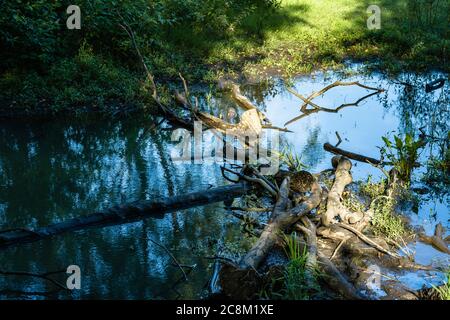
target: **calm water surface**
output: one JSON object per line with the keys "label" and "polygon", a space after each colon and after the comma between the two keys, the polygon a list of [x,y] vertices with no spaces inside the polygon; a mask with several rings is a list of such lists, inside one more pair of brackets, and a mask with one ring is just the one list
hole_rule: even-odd
{"label": "calm water surface", "polygon": [[[77,121],[21,122],[1,121],[0,126],[0,230],[12,228],[35,228],[133,200],[175,195],[225,184],[217,164],[184,164],[171,162],[170,154],[175,145],[170,140],[171,130],[146,130],[151,126],[147,120],[128,119],[117,121]],[[159,220],[151,219],[126,225],[82,231],[35,243],[0,251],[1,271],[25,271],[37,273],[60,270],[72,264],[80,265],[82,273],[82,289],[69,293],[41,294],[56,289],[50,282],[31,277],[0,276],[0,298],[158,299],[199,298],[204,295],[212,270],[211,256],[222,253],[237,255],[248,248],[248,242],[242,235],[239,222],[223,209],[223,204],[219,203],[169,214]],[[349,73],[320,73],[296,79],[293,84],[295,90],[306,96],[337,80],[358,81],[367,85],[384,88],[385,92],[368,98],[356,107],[343,108],[339,113],[315,113],[288,126],[294,133],[284,133],[281,140],[292,145],[313,173],[330,167],[331,155],[322,149],[324,142],[337,143],[336,130],[342,138],[341,148],[378,158],[382,136],[409,131],[423,131],[444,138],[449,129],[449,84],[427,95],[424,90],[424,83],[441,75],[437,73],[425,75],[403,75],[392,81],[376,73],[370,76]],[[301,101],[286,90],[282,80],[267,83],[243,86],[243,92],[266,114],[273,124],[279,126],[298,115]],[[449,233],[449,208],[448,185],[421,196],[418,211],[405,209],[404,214],[410,217],[413,224],[424,228],[429,235],[436,225],[440,221]],[[313,101],[322,106],[332,108],[355,101],[369,93],[367,89],[351,86],[334,88]],[[449,267],[449,257],[427,245],[419,243],[410,245],[416,252],[416,262]],[[234,104],[227,95],[210,95],[208,89],[198,92],[205,110],[218,115]],[[413,289],[439,281],[442,275],[423,273],[393,275]],[[352,171],[354,180],[365,179],[371,174],[375,180],[383,176],[379,170],[363,163],[356,163]],[[193,267],[188,275],[189,281],[183,281],[183,275],[163,249],[153,244],[151,240],[161,243],[173,253],[181,263]],[[424,163],[438,152],[438,142],[422,152],[420,160]],[[415,172],[413,186],[422,187],[421,178],[428,169],[424,166]],[[59,273],[54,277],[64,284],[67,276]],[[398,81],[408,82],[416,86],[409,90]],[[18,292],[25,290],[36,293],[28,296]]]}

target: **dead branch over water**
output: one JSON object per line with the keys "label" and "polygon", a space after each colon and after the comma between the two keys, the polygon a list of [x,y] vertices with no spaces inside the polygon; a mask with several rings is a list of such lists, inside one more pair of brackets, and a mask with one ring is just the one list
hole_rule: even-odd
{"label": "dead branch over water", "polygon": [[[309,97],[305,97],[291,88],[287,88],[288,91],[295,96],[303,101],[303,103],[300,108],[301,115],[295,117],[284,124],[286,126],[290,124],[314,113],[323,112],[334,113],[338,113],[341,109],[352,106],[357,106],[363,101],[374,95],[384,92],[384,89],[377,88],[364,85],[356,81],[354,82],[347,82],[337,81],[333,83],[316,92],[313,92]],[[322,95],[332,88],[340,86],[351,86],[355,85],[365,89],[375,91],[364,96],[352,103],[346,103],[342,104],[334,109],[320,106],[313,102],[312,100],[321,95]],[[313,107],[308,109],[308,106]]]}

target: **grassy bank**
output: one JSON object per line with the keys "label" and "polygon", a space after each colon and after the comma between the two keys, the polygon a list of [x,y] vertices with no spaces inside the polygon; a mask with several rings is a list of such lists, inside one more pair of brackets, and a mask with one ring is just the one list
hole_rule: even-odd
{"label": "grassy bank", "polygon": [[[265,22],[268,26],[264,35],[264,43],[261,47],[247,46],[248,51],[263,56],[257,63],[249,63],[244,68],[250,72],[261,72],[261,69],[291,75],[316,69],[338,66],[347,59],[369,63],[372,67],[394,73],[407,70],[422,71],[431,68],[438,68],[448,71],[449,39],[448,35],[449,5],[448,1],[431,1],[434,6],[429,6],[430,1],[404,0],[400,1],[374,1],[345,0],[341,1],[284,0],[280,9]],[[381,28],[372,30],[367,29],[367,19],[369,15],[366,11],[370,4],[377,4],[381,10]],[[284,21],[283,25],[279,25],[280,21]]]}
{"label": "grassy bank", "polygon": [[[125,21],[135,30],[137,41],[152,71],[162,80],[175,79],[179,71],[190,81],[213,81],[223,76],[263,77],[276,74],[288,77],[320,68],[338,67],[348,59],[363,61],[375,68],[392,72],[438,68],[448,72],[449,34],[449,2],[444,0],[363,1],[359,0],[268,0],[262,1],[208,0],[201,4],[192,0],[125,0],[106,3],[102,1],[78,1],[82,14],[82,30],[68,30],[65,26],[67,0],[56,4],[47,0],[27,1],[12,0],[7,3],[0,14],[1,29],[0,34],[0,115],[70,112],[77,113],[93,109],[100,112],[110,113],[144,107],[145,93],[142,72],[130,40],[119,24]],[[381,10],[381,30],[368,30],[366,21],[369,15],[366,10],[370,4],[377,4]]]}

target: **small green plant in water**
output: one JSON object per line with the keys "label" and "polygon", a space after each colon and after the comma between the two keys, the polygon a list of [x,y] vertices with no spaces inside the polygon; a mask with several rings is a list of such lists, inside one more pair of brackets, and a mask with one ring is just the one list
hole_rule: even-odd
{"label": "small green plant in water", "polygon": [[307,168],[307,164],[306,166],[301,160],[301,157],[296,154],[291,145],[287,145],[282,151],[278,153],[280,160],[280,162],[285,164],[289,169],[290,171],[297,172]]}
{"label": "small green plant in water", "polygon": [[433,285],[432,284],[433,289],[437,292],[441,300],[450,300],[450,268],[447,272],[446,278],[446,282],[442,285],[438,287]]}
{"label": "small green plant in water", "polygon": [[373,226],[373,229],[376,235],[382,235],[392,240],[396,241],[404,237],[408,234],[408,230],[401,218],[395,214],[394,209],[395,204],[394,200],[386,196],[380,196],[372,201],[371,205],[371,209],[373,212],[373,216],[371,221]]}
{"label": "small green plant in water", "polygon": [[444,189],[448,185],[450,184],[450,131],[448,131],[446,139],[442,139],[442,143],[439,147],[440,151],[438,155],[434,156],[433,154],[428,161],[427,171],[423,178],[423,181],[433,187],[433,189],[438,188]]}
{"label": "small green plant in water", "polygon": [[370,199],[374,199],[379,196],[383,194],[384,194],[386,185],[386,179],[382,179],[382,180],[378,182],[374,182],[371,175],[369,175],[366,181],[367,182],[359,182],[359,190],[361,194],[369,197]]}
{"label": "small green plant in water", "polygon": [[[285,244],[286,242],[285,250],[289,260],[284,272],[284,287],[282,297],[288,300],[307,300],[311,298],[310,295],[311,290],[318,290],[319,286],[316,282],[313,288],[309,287],[307,279],[308,275],[307,265],[308,253],[306,247],[302,249],[299,242],[296,239],[296,235],[294,232],[293,234],[285,237]],[[317,271],[312,270],[313,274],[315,275]]]}
{"label": "small green plant in water", "polygon": [[390,141],[387,137],[382,137],[382,138],[386,146],[381,147],[380,150],[382,158],[387,158],[392,164],[394,168],[396,168],[399,173],[399,178],[404,182],[408,184],[411,179],[411,174],[417,160],[419,156],[419,150],[424,147],[425,144],[423,140],[414,140],[413,136],[407,133],[403,139],[396,135],[394,135],[394,142]]}

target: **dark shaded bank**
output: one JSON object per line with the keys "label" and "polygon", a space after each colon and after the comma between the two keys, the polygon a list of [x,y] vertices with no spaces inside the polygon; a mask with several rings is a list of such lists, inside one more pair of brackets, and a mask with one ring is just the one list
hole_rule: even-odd
{"label": "dark shaded bank", "polygon": [[380,1],[382,25],[380,30],[368,30],[367,23],[369,1],[248,0],[240,1],[208,0],[200,4],[195,0],[121,1],[78,1],[82,15],[82,26],[80,30],[68,30],[66,25],[68,1],[14,1],[6,1],[0,14],[0,114],[19,117],[34,115],[67,113],[80,114],[89,111],[112,115],[132,109],[145,110],[147,85],[130,39],[120,25],[127,22],[135,32],[137,42],[151,71],[165,86],[181,72],[190,83],[213,83],[222,77],[245,78],[259,81],[271,75],[288,77],[322,68],[339,67],[349,59],[366,62],[371,67],[395,73],[408,70],[448,69],[449,40],[448,35],[448,1],[432,0]]}

